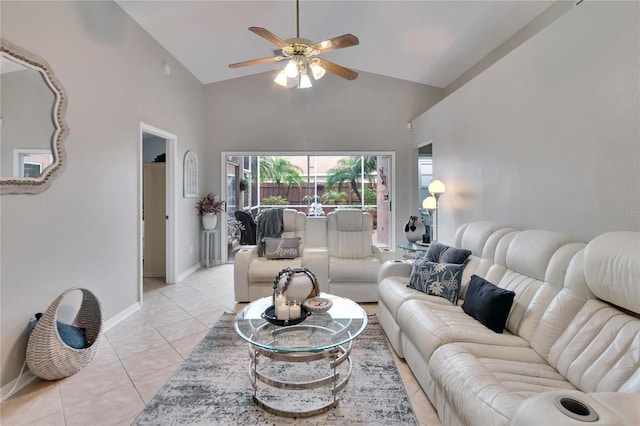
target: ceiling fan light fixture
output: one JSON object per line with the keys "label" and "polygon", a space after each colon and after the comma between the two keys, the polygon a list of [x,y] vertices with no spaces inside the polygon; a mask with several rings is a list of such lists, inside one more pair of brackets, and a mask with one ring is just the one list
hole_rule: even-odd
{"label": "ceiling fan light fixture", "polygon": [[294,78],[298,76],[298,66],[296,62],[295,62],[292,58],[286,66],[285,65],[284,72],[288,78]]}
{"label": "ceiling fan light fixture", "polygon": [[308,75],[306,73],[301,75],[300,74],[299,84],[299,88],[302,89],[307,88],[311,88],[312,86],[311,82]]}
{"label": "ceiling fan light fixture", "polygon": [[281,86],[286,87],[288,86],[288,78],[286,74],[285,73],[284,69],[281,69],[277,76],[274,80],[275,83]]}
{"label": "ceiling fan light fixture", "polygon": [[320,79],[325,75],[326,71],[323,67],[318,64],[316,60],[312,60],[309,65],[313,76],[315,80],[319,80]]}
{"label": "ceiling fan light fixture", "polygon": [[310,73],[316,81],[329,72],[347,80],[353,80],[358,77],[358,73],[327,60],[313,56],[331,51],[358,45],[360,40],[352,34],[346,34],[313,44],[311,40],[300,37],[299,24],[299,0],[296,0],[296,37],[284,40],[263,27],[248,27],[250,31],[277,46],[279,49],[275,51],[273,56],[229,64],[229,68],[238,68],[251,65],[283,61],[288,60],[287,64],[280,72],[274,81],[279,85],[286,87],[308,88],[312,86],[309,76]]}

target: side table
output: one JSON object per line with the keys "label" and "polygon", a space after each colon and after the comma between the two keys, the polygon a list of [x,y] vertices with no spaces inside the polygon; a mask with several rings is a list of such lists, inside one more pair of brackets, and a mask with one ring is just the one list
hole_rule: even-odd
{"label": "side table", "polygon": [[429,244],[421,244],[406,242],[397,244],[397,247],[404,250],[403,259],[414,259],[421,252],[426,252],[429,248]]}

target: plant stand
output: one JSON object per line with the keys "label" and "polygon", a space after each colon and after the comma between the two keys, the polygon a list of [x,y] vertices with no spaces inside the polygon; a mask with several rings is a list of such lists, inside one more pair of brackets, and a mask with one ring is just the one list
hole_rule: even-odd
{"label": "plant stand", "polygon": [[217,230],[201,230],[200,253],[200,262],[203,267],[209,267],[219,263],[217,253],[219,244],[218,241],[218,235]]}

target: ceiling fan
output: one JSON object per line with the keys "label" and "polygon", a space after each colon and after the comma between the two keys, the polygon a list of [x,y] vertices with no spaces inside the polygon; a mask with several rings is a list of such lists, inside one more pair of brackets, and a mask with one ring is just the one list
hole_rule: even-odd
{"label": "ceiling fan", "polygon": [[284,40],[262,27],[250,27],[249,30],[278,46],[280,50],[276,51],[274,56],[256,59],[230,64],[229,68],[236,68],[263,63],[276,62],[289,59],[288,63],[280,72],[274,81],[281,86],[290,87],[307,88],[312,86],[308,74],[309,69],[315,80],[322,78],[326,71],[330,72],[348,80],[352,80],[358,77],[359,73],[317,56],[322,53],[343,48],[359,45],[359,39],[351,34],[346,34],[316,43],[304,38],[300,38],[299,23],[299,0],[296,0],[296,37]]}

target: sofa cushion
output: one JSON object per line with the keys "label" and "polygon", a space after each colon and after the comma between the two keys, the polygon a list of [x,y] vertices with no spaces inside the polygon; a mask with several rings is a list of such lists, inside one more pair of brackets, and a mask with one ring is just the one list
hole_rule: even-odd
{"label": "sofa cushion", "polygon": [[380,303],[384,304],[396,320],[398,310],[401,304],[412,299],[417,299],[429,301],[433,303],[450,305],[449,301],[441,297],[429,295],[420,291],[413,289],[409,287],[409,277],[392,276],[382,280],[378,286],[378,291]]}
{"label": "sofa cushion", "polygon": [[330,257],[329,261],[330,281],[340,283],[352,282],[359,283],[377,282],[377,275],[381,264],[379,260],[373,257],[357,258],[348,258]]}
{"label": "sofa cushion", "polygon": [[299,248],[301,239],[299,237],[293,238],[271,238],[267,237],[264,238],[265,248],[265,257],[268,259],[293,259],[300,256]]}
{"label": "sofa cushion", "polygon": [[490,330],[475,319],[465,313],[460,306],[454,306],[448,303],[440,304],[418,299],[412,299],[400,304],[397,315],[397,322],[406,338],[410,340],[420,352],[423,358],[427,360],[438,347],[451,342],[474,342],[510,346],[519,346],[528,347],[528,343],[525,339],[508,333],[498,334]]}
{"label": "sofa cushion", "polygon": [[563,328],[563,332],[553,345],[549,353],[548,362],[579,389],[585,392],[613,392],[640,393],[640,319],[628,315],[600,300],[590,298],[569,324]]}
{"label": "sofa cushion", "polygon": [[442,253],[449,247],[444,244],[436,242],[432,242],[429,246],[428,250],[426,252],[423,257],[424,257],[429,261],[434,262],[438,262]]}
{"label": "sofa cushion", "polygon": [[262,282],[271,284],[281,270],[288,267],[295,268],[300,268],[303,266],[302,261],[302,256],[294,259],[268,259],[264,257],[258,257],[253,260],[249,266],[248,277],[250,283]]}
{"label": "sofa cushion", "polygon": [[470,250],[452,247],[437,242],[431,244],[424,256],[427,259],[432,262],[459,264],[463,264],[472,253]]}
{"label": "sofa cushion", "polygon": [[457,248],[453,247],[448,247],[440,256],[439,261],[442,263],[460,264],[464,264],[467,259],[471,254],[471,251],[464,249]]}
{"label": "sofa cushion", "polygon": [[599,298],[636,313],[640,313],[640,261],[640,233],[619,231],[603,234],[589,242],[585,250],[585,275],[587,284],[592,292]]}
{"label": "sofa cushion", "polygon": [[415,289],[431,295],[442,297],[449,301],[456,306],[460,292],[461,282],[464,265],[431,262],[424,258],[419,258],[415,260],[409,280],[408,286]]}
{"label": "sofa cushion", "polygon": [[429,371],[438,389],[438,409],[452,410],[459,416],[464,424],[488,425],[508,425],[522,403],[528,398],[543,392],[561,389],[576,389],[566,379],[550,366],[532,348],[472,343],[453,343],[442,346],[434,352],[429,361]]}
{"label": "sofa cushion", "polygon": [[336,229],[339,231],[354,232],[358,232],[362,230],[363,224],[363,215],[361,210],[355,209],[340,209],[335,211],[336,217]]}
{"label": "sofa cushion", "polygon": [[355,209],[340,209],[327,214],[327,245],[330,257],[349,258],[354,259],[372,257],[373,253],[372,230],[372,223],[370,213]]}
{"label": "sofa cushion", "polygon": [[502,333],[506,323],[515,295],[513,291],[500,288],[476,275],[473,275],[468,287],[462,309],[468,314],[479,321],[484,325],[497,333]]}

